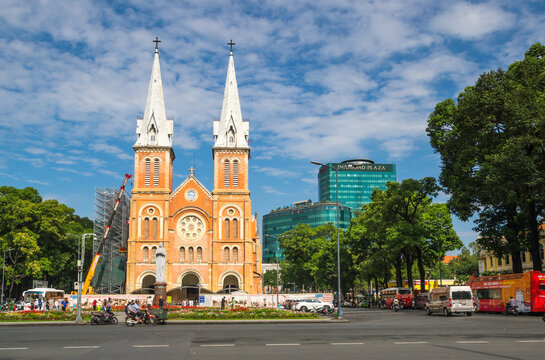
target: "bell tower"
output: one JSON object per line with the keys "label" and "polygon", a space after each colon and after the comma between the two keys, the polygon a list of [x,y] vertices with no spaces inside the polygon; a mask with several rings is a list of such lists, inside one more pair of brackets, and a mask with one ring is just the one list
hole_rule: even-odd
{"label": "bell tower", "polygon": [[[244,259],[237,270],[243,275],[242,283],[237,284],[239,288],[252,294],[261,289],[254,289],[257,283],[253,279],[255,270],[253,266],[256,248],[255,232],[253,228],[254,221],[252,217],[248,175],[248,163],[250,156],[250,148],[248,144],[249,130],[249,122],[242,119],[234,62],[233,48],[234,44],[231,40],[227,74],[220,120],[214,122],[213,127],[214,145],[212,149],[214,164],[214,189],[212,193],[214,201],[214,237],[213,241],[214,259],[217,269],[213,273],[220,274],[223,270],[220,264],[230,262],[235,248],[237,252],[237,259]],[[218,283],[214,283],[211,288],[218,289],[224,288],[229,285]]]}
{"label": "bell tower", "polygon": [[127,263],[127,292],[131,292],[142,285],[136,283],[136,263],[143,261],[153,261],[151,254],[142,254],[143,248],[158,248],[160,241],[168,245],[168,227],[169,199],[172,187],[172,173],[174,154],[172,147],[173,121],[167,119],[165,107],[159,58],[158,44],[160,40],[155,38],[155,52],[144,115],[138,118],[136,128],[137,140],[133,147],[135,152],[134,173],[134,186],[132,192],[130,215],[130,227]]}

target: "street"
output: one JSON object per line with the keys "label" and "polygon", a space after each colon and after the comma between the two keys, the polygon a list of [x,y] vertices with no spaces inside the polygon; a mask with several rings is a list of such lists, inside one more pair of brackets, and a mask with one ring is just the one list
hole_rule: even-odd
{"label": "street", "polygon": [[416,358],[421,359],[543,359],[545,352],[545,323],[537,316],[506,317],[499,314],[475,314],[471,317],[460,315],[445,317],[437,315],[428,316],[422,311],[403,310],[397,313],[389,310],[373,310],[345,309],[345,317],[351,323],[313,324],[229,324],[207,325],[169,325],[152,327],[142,326],[128,328],[124,325],[112,326],[31,326],[0,327],[0,359],[141,359],[160,358],[233,359],[237,358],[278,359],[398,359]]}

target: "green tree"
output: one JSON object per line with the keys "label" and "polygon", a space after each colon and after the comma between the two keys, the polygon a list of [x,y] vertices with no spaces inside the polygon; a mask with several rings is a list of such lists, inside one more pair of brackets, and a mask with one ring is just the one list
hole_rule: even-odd
{"label": "green tree", "polygon": [[6,285],[9,286],[8,296],[12,297],[15,286],[28,285],[31,279],[42,279],[47,280],[54,286],[66,289],[75,280],[77,247],[79,240],[67,234],[67,229],[73,230],[74,210],[54,200],[47,200],[43,201],[36,190],[31,188],[19,189],[3,186],[0,189],[0,249],[14,249],[6,255]]}
{"label": "green tree", "polygon": [[429,119],[427,129],[431,144],[441,156],[442,164],[440,183],[451,196],[448,205],[463,221],[478,213],[479,220],[475,229],[483,234],[479,242],[484,248],[500,255],[511,252],[515,272],[521,270],[520,251],[528,247],[532,253],[534,270],[542,270],[539,249],[539,227],[545,207],[545,97],[545,47],[538,43],[531,47],[522,61],[515,62],[505,71],[501,69],[481,75],[475,85],[467,88],[459,96],[457,102],[448,99],[438,104]]}

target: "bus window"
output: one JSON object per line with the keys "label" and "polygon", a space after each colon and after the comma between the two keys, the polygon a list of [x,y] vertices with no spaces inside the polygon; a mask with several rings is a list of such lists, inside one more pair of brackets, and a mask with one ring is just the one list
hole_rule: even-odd
{"label": "bus window", "polygon": [[406,295],[411,294],[411,290],[409,289],[400,289],[399,288],[398,293],[402,295]]}
{"label": "bus window", "polygon": [[545,291],[545,283],[543,284],[539,284],[539,290],[541,291]]}
{"label": "bus window", "polygon": [[477,297],[480,299],[501,299],[501,289],[477,289]]}

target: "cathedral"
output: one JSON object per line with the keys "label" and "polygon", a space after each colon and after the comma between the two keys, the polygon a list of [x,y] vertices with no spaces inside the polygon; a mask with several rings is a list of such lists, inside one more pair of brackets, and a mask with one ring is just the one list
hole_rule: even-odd
{"label": "cathedral", "polygon": [[261,261],[261,251],[257,216],[252,215],[248,174],[248,164],[250,156],[249,138],[249,122],[242,119],[235,72],[233,50],[231,40],[226,82],[220,119],[213,122],[213,144],[214,188],[211,193],[196,177],[194,169],[190,168],[188,177],[174,188],[172,176],[175,155],[172,147],[173,131],[173,121],[166,117],[158,50],[156,45],[144,115],[136,124],[137,140],[133,147],[135,152],[134,177],[130,213],[130,226],[128,243],[126,293],[152,293],[155,282],[155,253],[161,242],[166,250],[166,272],[167,294],[172,300],[197,299],[198,295],[241,291],[251,294],[262,294]]}

